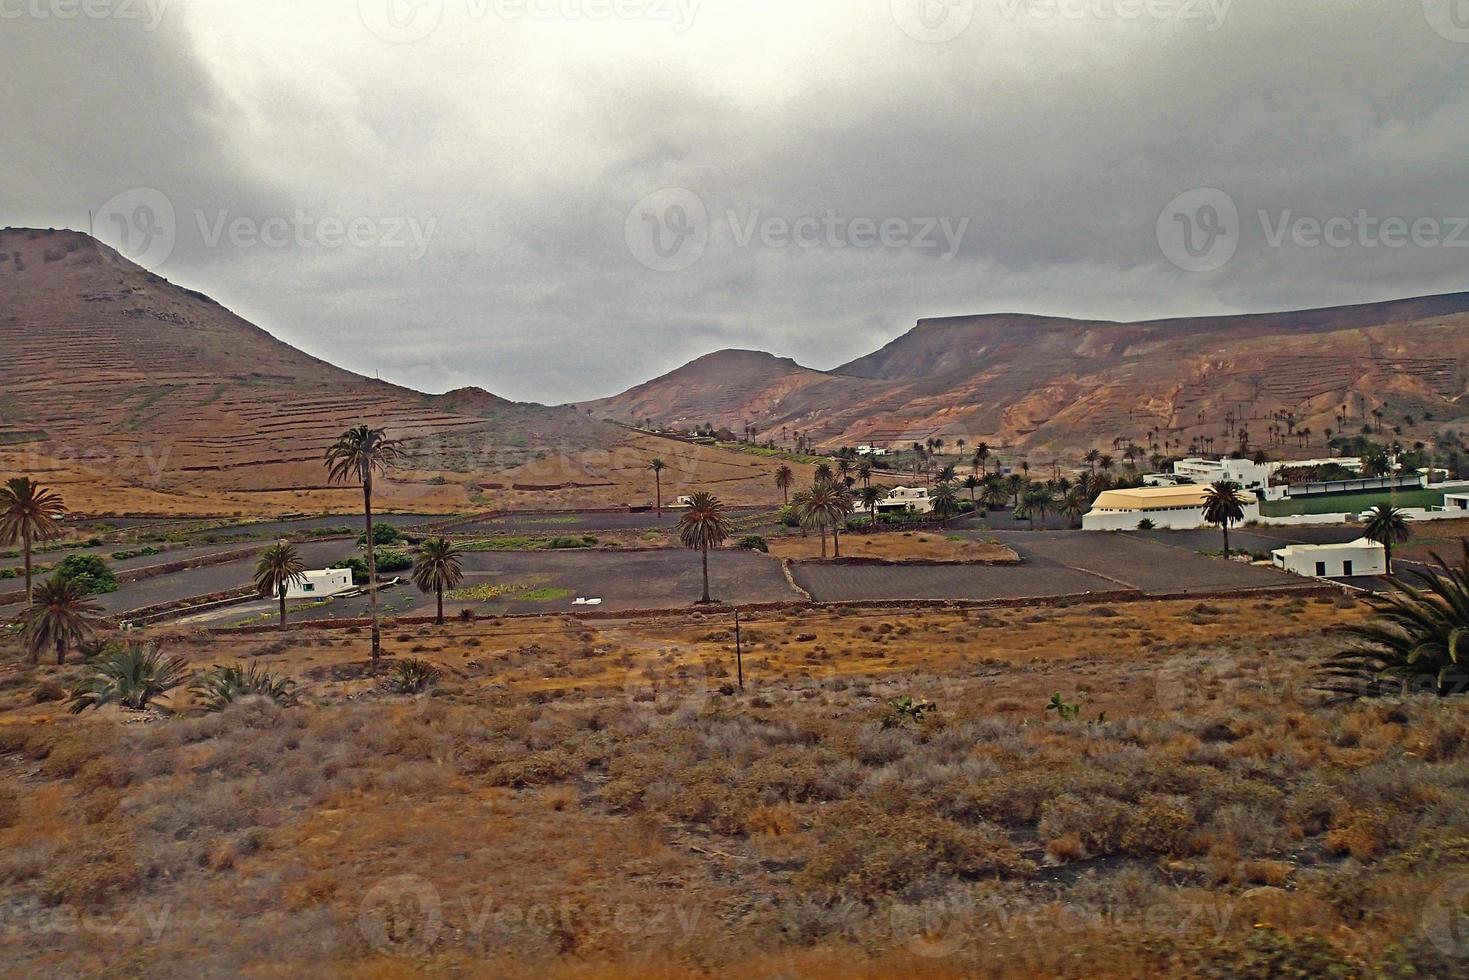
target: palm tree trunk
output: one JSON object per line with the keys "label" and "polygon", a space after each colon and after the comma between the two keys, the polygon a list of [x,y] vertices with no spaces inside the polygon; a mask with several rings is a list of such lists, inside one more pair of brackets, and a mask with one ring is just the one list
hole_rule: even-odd
{"label": "palm tree trunk", "polygon": [[22,530],[24,561],[24,572],[27,609],[32,605],[32,547],[31,532],[28,525],[22,524]]}
{"label": "palm tree trunk", "polygon": [[1392,544],[1391,535],[1384,543],[1387,575],[1391,576],[1393,568],[1392,559]]}
{"label": "palm tree trunk", "polygon": [[287,617],[286,606],[286,601],[287,587],[283,582],[278,590],[279,608],[279,629],[284,630],[286,626]]}
{"label": "palm tree trunk", "polygon": [[375,550],[372,516],[371,494],[372,484],[370,468],[364,475],[363,489],[366,527],[367,559],[369,574],[368,592],[371,622],[371,661],[374,672],[378,669],[380,658],[380,631],[378,611]]}
{"label": "palm tree trunk", "polygon": [[824,521],[818,523],[818,529],[821,536],[821,559],[827,558],[826,530]]}
{"label": "palm tree trunk", "polygon": [[55,641],[56,661],[58,666],[64,665],[65,659],[66,646],[64,638],[58,635]]}
{"label": "palm tree trunk", "polygon": [[710,595],[708,565],[708,550],[707,545],[701,547],[702,576],[703,580],[703,591],[701,604],[711,604],[712,600]]}
{"label": "palm tree trunk", "polygon": [[443,587],[440,583],[436,588],[437,610],[436,625],[440,626],[444,626],[443,595]]}
{"label": "palm tree trunk", "polygon": [[1222,525],[1224,549],[1224,556],[1227,560],[1230,556],[1229,533],[1229,523],[1227,519]]}
{"label": "palm tree trunk", "polygon": [[657,513],[657,517],[661,518],[662,514],[661,499],[661,474],[655,470],[655,498]]}
{"label": "palm tree trunk", "polygon": [[834,557],[840,559],[839,530],[838,525],[834,523],[832,531],[834,550]]}

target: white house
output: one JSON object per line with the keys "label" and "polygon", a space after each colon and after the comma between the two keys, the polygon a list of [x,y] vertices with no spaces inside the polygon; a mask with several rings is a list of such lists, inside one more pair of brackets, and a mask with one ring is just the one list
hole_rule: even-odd
{"label": "white house", "polygon": [[[1202,485],[1181,485],[1169,487],[1148,487],[1105,491],[1096,500],[1091,511],[1083,519],[1083,529],[1095,531],[1135,530],[1143,520],[1151,521],[1154,527],[1162,529],[1193,529],[1211,526],[1204,516],[1205,496],[1209,487]],[[1252,494],[1241,493],[1243,523],[1260,520],[1259,502]]]}
{"label": "white house", "polygon": [[307,599],[323,599],[354,589],[352,570],[343,568],[307,571],[290,583],[286,598],[294,600]]}
{"label": "white house", "polygon": [[1304,576],[1317,578],[1367,576],[1378,576],[1387,574],[1385,547],[1362,537],[1349,543],[1314,545],[1292,545],[1272,552],[1273,564],[1285,571]]}
{"label": "white house", "polygon": [[1469,511],[1469,494],[1444,494],[1444,509],[1450,511]]}
{"label": "white house", "polygon": [[889,450],[869,445],[862,445],[857,447],[856,451],[858,455],[873,457],[885,457],[889,455]]}
{"label": "white house", "polygon": [[927,488],[898,486],[892,489],[886,498],[875,505],[878,513],[902,511],[911,508],[918,514],[930,513],[934,507]]}
{"label": "white house", "polygon": [[1174,474],[1198,484],[1207,484],[1226,480],[1234,482],[1246,491],[1263,490],[1267,488],[1273,471],[1272,466],[1257,464],[1247,459],[1236,459],[1228,458],[1217,460],[1202,458],[1178,459],[1173,465]]}

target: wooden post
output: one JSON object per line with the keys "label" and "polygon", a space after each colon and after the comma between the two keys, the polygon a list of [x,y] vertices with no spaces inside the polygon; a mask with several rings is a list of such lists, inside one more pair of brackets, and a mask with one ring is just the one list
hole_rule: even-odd
{"label": "wooden post", "polygon": [[739,612],[736,608],[734,615],[735,619],[735,631],[737,662],[737,671],[739,687],[742,691],[744,687],[742,661],[742,639],[739,616]]}

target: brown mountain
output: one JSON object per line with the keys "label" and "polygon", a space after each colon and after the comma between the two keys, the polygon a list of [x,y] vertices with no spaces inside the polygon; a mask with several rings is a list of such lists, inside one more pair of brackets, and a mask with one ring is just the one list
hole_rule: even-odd
{"label": "brown mountain", "polygon": [[651,502],[652,488],[645,466],[655,456],[665,457],[664,491],[712,484],[733,503],[769,499],[770,461],[635,433],[591,418],[574,408],[516,404],[473,387],[435,397],[353,374],[293,348],[203,296],[146,271],[86,235],[68,231],[4,229],[0,239],[0,474],[29,473],[61,486],[73,508],[108,513],[274,512],[358,507],[356,491],[327,487],[321,460],[325,449],[344,428],[367,421],[406,441],[411,458],[382,488],[386,506],[425,511]]}
{"label": "brown mountain", "polygon": [[1207,438],[1223,443],[1229,414],[1245,418],[1254,442],[1265,442],[1274,413],[1294,413],[1297,426],[1312,429],[1307,440],[1286,439],[1292,448],[1322,450],[1325,430],[1359,429],[1375,409],[1397,425],[1411,417],[1420,431],[1425,412],[1439,422],[1469,417],[1469,293],[1316,310],[1124,323],[1006,314],[927,319],[880,350],[825,373],[756,352],[719,352],[617,396],[583,405],[601,419],[650,419],[659,424],[752,425],[778,441],[805,432],[818,446],[901,445],[935,436],[1063,455],[1125,439],[1177,452]]}

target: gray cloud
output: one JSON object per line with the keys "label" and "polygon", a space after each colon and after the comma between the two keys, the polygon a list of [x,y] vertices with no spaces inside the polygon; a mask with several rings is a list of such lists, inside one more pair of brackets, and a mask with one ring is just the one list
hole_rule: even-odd
{"label": "gray cloud", "polygon": [[[178,213],[178,244],[158,272],[213,296],[288,341],[345,366],[433,391],[475,383],[511,397],[552,402],[610,394],[719,346],[762,347],[824,368],[870,351],[924,316],[1008,310],[1121,319],[1313,306],[1464,289],[1467,248],[1351,240],[1339,246],[1268,240],[1280,220],[1344,218],[1469,219],[1469,47],[1434,31],[1433,6],[1394,0],[1233,0],[1221,19],[1099,17],[1096,12],[1209,10],[1208,4],[1151,7],[1140,0],[976,0],[968,28],[946,43],[924,43],[900,29],[907,1],[704,0],[686,32],[661,24],[476,16],[475,0],[446,0],[439,28],[415,43],[391,44],[365,28],[356,4],[173,0],[155,31],[127,19],[0,18],[1,222],[85,228],[87,210],[132,187],[162,190]],[[1234,257],[1208,272],[1183,271],[1159,247],[1158,216],[1178,194],[1200,186],[1222,189],[1240,213]],[[665,187],[692,191],[708,218],[708,245],[687,268],[660,272],[641,264],[624,236],[633,204]],[[945,247],[857,247],[863,235],[821,227],[809,248],[783,242],[781,226],[831,216],[902,224],[892,241],[911,242],[929,221],[968,222],[958,254],[944,260]],[[222,214],[257,230],[271,219],[305,223],[278,247],[209,232]],[[363,222],[359,243],[327,247],[333,222]],[[432,230],[421,258],[407,231],[391,242],[394,221]]]}

